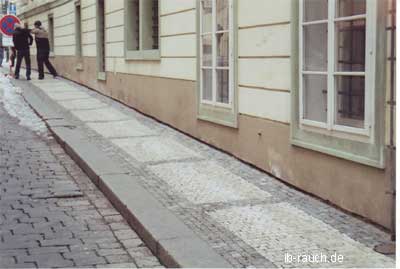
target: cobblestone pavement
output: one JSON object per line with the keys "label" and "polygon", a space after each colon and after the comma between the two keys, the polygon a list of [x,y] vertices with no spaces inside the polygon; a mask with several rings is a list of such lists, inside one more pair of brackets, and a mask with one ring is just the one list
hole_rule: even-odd
{"label": "cobblestone pavement", "polygon": [[42,122],[24,102],[5,78],[1,76],[0,81],[0,268],[99,267],[161,267],[159,262],[115,209],[89,179],[65,153],[51,136]]}
{"label": "cobblestone pavement", "polygon": [[[105,154],[122,164],[130,173],[143,175],[142,185],[210,245],[234,267],[395,267],[394,258],[381,255],[372,250],[376,244],[389,241],[389,235],[377,228],[283,184],[270,176],[241,162],[234,158],[195,140],[106,97],[68,81],[62,79],[42,82],[35,80],[31,81],[41,96],[50,102],[56,102],[65,113],[66,119],[86,132],[90,141],[103,149]],[[343,262],[310,262],[285,261],[285,257],[301,255],[324,255],[328,259],[335,255],[343,255]]]}

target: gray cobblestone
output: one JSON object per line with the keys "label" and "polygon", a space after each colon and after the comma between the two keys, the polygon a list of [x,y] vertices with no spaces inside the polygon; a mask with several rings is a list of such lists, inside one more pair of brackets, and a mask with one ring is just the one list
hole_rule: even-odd
{"label": "gray cobblestone", "polygon": [[98,268],[137,268],[137,265],[134,263],[112,263],[114,264],[100,265],[96,267]]}
{"label": "gray cobblestone", "polygon": [[75,265],[79,267],[84,266],[92,266],[102,264],[106,264],[106,260],[102,257],[100,257],[93,251],[83,251],[85,252],[73,253],[65,253],[64,256],[66,258],[74,261]]}
{"label": "gray cobblestone", "polygon": [[[135,232],[131,230],[119,213],[114,209],[110,203],[88,178],[65,153],[48,132],[44,125],[34,132],[28,128],[21,126],[18,119],[9,116],[4,109],[3,88],[0,87],[0,243],[0,267],[7,268],[94,267],[92,266],[109,267],[112,261],[117,267],[137,267],[130,253],[135,253],[135,249],[129,251],[120,243],[120,239],[114,235],[113,231],[120,232],[120,228],[125,228],[124,234],[137,237]],[[25,117],[30,118],[29,122],[41,122],[31,110]],[[20,96],[13,96],[19,100],[19,110],[26,105]],[[142,248],[138,248],[137,252],[143,252]]]}
{"label": "gray cobblestone", "polygon": [[[130,255],[126,254],[121,254],[117,255],[111,255],[105,256],[106,260],[109,262],[107,263],[127,263],[132,262],[134,261],[132,257]],[[140,266],[138,267],[142,267],[149,268],[145,266]],[[159,265],[159,262],[158,263]]]}
{"label": "gray cobblestone", "polygon": [[47,253],[43,254],[37,254],[29,256],[21,257],[17,257],[18,264],[19,263],[35,263],[38,267],[42,268],[57,267],[69,267],[74,265],[73,261],[71,260],[66,259],[60,254],[62,253]]}
{"label": "gray cobblestone", "polygon": [[42,254],[55,253],[62,253],[69,252],[69,249],[66,247],[40,247],[42,248],[38,248],[28,249],[29,256],[30,255]]}

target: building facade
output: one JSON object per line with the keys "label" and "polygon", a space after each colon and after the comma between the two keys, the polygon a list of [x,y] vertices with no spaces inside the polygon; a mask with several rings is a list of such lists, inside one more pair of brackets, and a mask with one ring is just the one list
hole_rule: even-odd
{"label": "building facade", "polygon": [[394,61],[394,3],[390,0],[201,0],[25,0],[19,2],[18,16],[31,27],[35,20],[41,20],[49,32],[54,56],[53,61],[62,76],[98,91],[257,167],[296,187],[388,228],[392,228],[393,208],[395,131],[394,122],[395,100]]}

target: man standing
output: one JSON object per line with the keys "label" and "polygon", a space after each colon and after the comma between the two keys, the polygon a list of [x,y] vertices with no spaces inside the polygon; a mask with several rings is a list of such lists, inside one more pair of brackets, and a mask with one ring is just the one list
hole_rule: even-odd
{"label": "man standing", "polygon": [[35,38],[37,50],[37,57],[39,77],[39,81],[44,79],[44,63],[51,74],[52,74],[55,79],[58,75],[55,69],[49,60],[50,48],[50,43],[48,37],[48,32],[42,27],[42,23],[40,21],[36,21],[34,24],[35,28],[32,31],[33,34],[35,34]]}
{"label": "man standing", "polygon": [[4,49],[2,40],[2,36],[0,33],[0,66],[1,68],[4,60]]}
{"label": "man standing", "polygon": [[15,24],[13,38],[14,46],[17,52],[17,60],[15,72],[15,79],[19,79],[20,68],[21,66],[22,61],[23,57],[25,59],[26,71],[26,76],[27,80],[30,80],[31,70],[30,52],[29,47],[33,42],[33,38],[30,33],[28,29],[22,29],[21,25],[19,24]]}

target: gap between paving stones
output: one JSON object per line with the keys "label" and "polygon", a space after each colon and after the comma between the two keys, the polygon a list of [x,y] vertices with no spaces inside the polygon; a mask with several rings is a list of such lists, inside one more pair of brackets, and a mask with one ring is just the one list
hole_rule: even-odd
{"label": "gap between paving stones", "polygon": [[67,153],[85,172],[127,220],[155,255],[168,267],[184,267],[197,268],[204,267],[223,268],[232,267],[229,263],[215,252],[206,242],[201,239],[189,228],[171,212],[167,209],[144,188],[140,184],[135,175],[128,175],[128,171],[123,168],[117,163],[109,158],[96,146],[89,143],[85,134],[79,128],[66,120],[58,105],[42,96],[39,89],[32,84],[20,81],[15,81],[16,86],[23,88],[23,96],[36,113],[44,120],[48,128]]}

